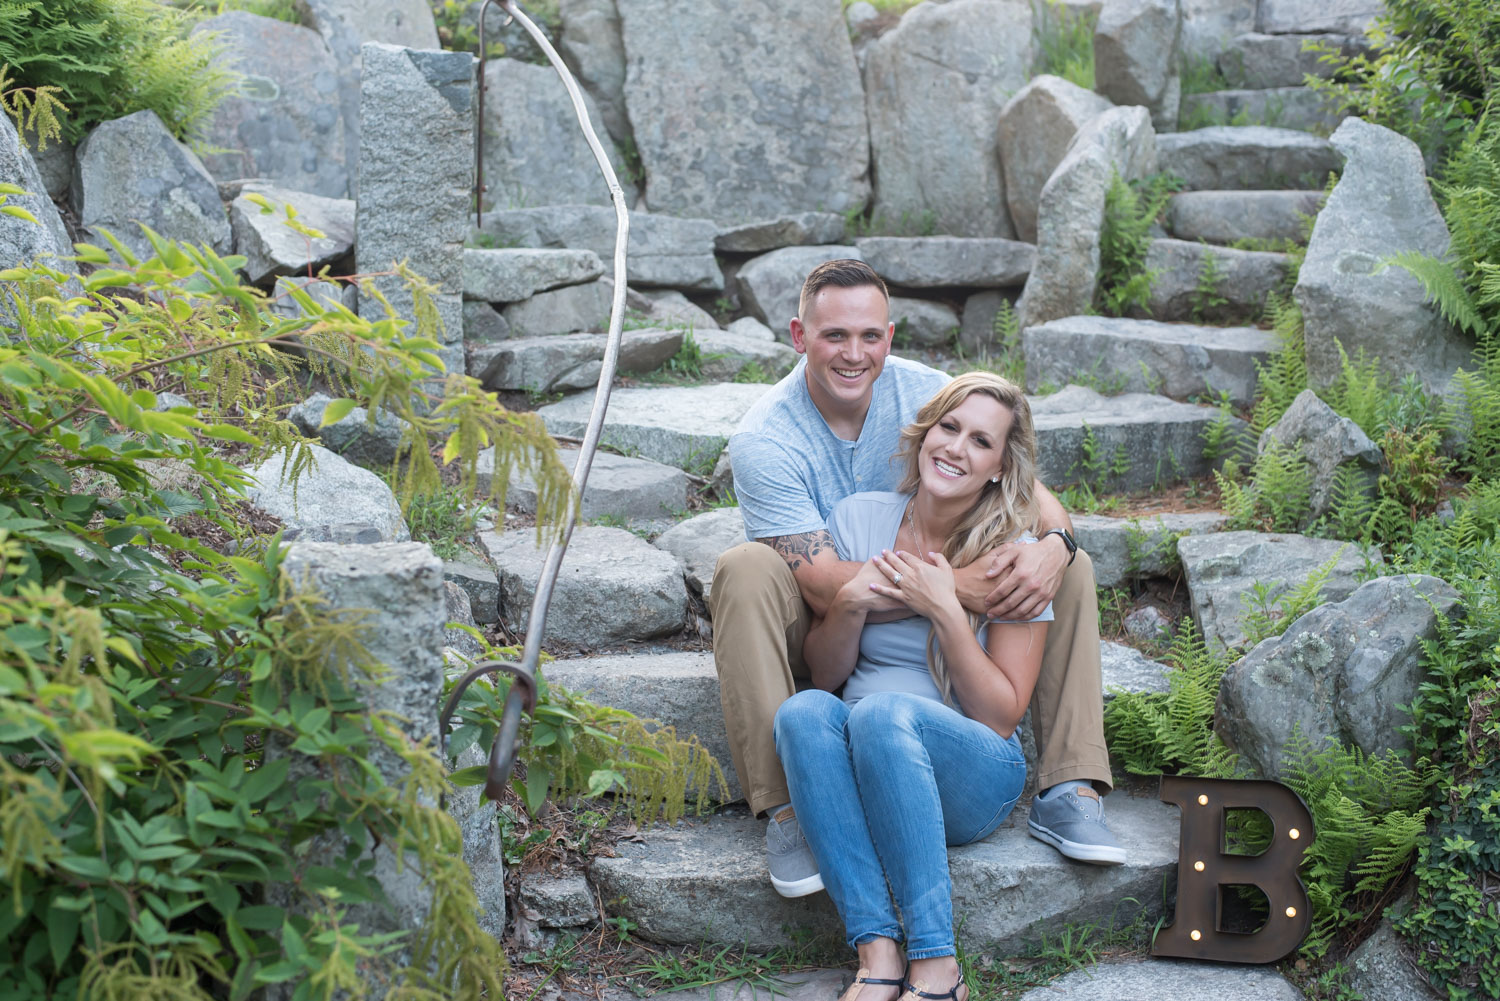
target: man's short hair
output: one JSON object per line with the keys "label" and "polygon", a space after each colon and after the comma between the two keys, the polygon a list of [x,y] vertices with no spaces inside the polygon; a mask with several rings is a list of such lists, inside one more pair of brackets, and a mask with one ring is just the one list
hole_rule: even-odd
{"label": "man's short hair", "polygon": [[877,288],[888,302],[889,294],[885,283],[865,262],[854,259],[837,259],[820,264],[809,273],[803,285],[799,301],[798,315],[805,323],[808,312],[809,304],[820,291],[830,286],[848,288],[871,286]]}

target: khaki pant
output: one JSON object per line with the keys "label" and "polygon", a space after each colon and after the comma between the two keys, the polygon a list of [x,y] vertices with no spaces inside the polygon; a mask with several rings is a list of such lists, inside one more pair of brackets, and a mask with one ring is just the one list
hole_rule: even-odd
{"label": "khaki pant", "polygon": [[[716,667],[733,763],[751,809],[757,814],[791,800],[773,741],[772,725],[775,712],[810,676],[802,657],[802,644],[812,620],[812,611],[803,600],[789,567],[773,549],[759,542],[746,542],[724,553],[717,563],[710,597]],[[1040,758],[1037,773],[1039,790],[1067,780],[1090,781],[1104,793],[1113,786],[1103,734],[1101,674],[1096,592],[1091,560],[1080,549],[1053,602],[1055,620],[1049,629],[1041,667],[1031,702],[1032,724]]]}

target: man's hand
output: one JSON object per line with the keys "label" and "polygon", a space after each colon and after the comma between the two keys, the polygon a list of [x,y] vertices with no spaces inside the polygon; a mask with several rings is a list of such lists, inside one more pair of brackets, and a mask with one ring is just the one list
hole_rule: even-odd
{"label": "man's hand", "polygon": [[1039,542],[1031,543],[1011,542],[998,549],[985,576],[996,583],[985,599],[986,613],[990,619],[1026,620],[1040,614],[1057,593],[1069,561],[1068,548],[1060,537],[1048,536]]}

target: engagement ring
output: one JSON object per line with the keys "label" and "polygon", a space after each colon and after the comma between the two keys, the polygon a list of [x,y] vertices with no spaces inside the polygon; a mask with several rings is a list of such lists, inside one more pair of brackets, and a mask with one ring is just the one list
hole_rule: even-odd
{"label": "engagement ring", "polygon": [[893,575],[892,579],[892,583],[898,585],[900,584],[903,576],[899,571]]}

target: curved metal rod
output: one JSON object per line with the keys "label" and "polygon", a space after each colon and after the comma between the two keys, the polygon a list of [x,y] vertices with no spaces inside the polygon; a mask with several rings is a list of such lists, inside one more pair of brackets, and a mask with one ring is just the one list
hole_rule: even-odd
{"label": "curved metal rod", "polygon": [[[521,11],[514,0],[499,0],[500,6],[526,30],[548,58],[564,84],[585,137],[608,186],[616,216],[617,227],[613,259],[613,292],[608,334],[593,405],[573,473],[576,496],[581,499],[600,439],[617,365],[622,336],[626,294],[626,251],[628,243],[629,219],[623,189],[590,120],[580,88],[554,47],[530,18]],[[578,506],[570,506],[561,532],[548,551],[527,622],[526,640],[520,665],[491,661],[472,670],[455,686],[439,722],[445,751],[448,723],[462,693],[479,676],[504,669],[530,688],[528,711],[534,708],[536,673],[551,595],[576,521]],[[521,703],[513,683],[502,718],[501,727],[491,751],[485,788],[486,796],[495,799],[504,788],[514,761]],[[484,13],[495,0],[486,0],[480,11],[480,60],[483,67],[485,46]],[[482,149],[483,120],[481,116],[476,146]],[[483,80],[481,75],[479,108],[482,116]]]}
{"label": "curved metal rod", "polygon": [[478,20],[479,42],[479,62],[475,151],[475,164],[476,178],[474,191],[476,220],[476,229],[482,229],[482,204],[485,187],[483,181],[483,139],[485,95],[487,89],[485,75],[487,56],[485,16],[490,6],[496,0],[485,0],[481,7]]}

